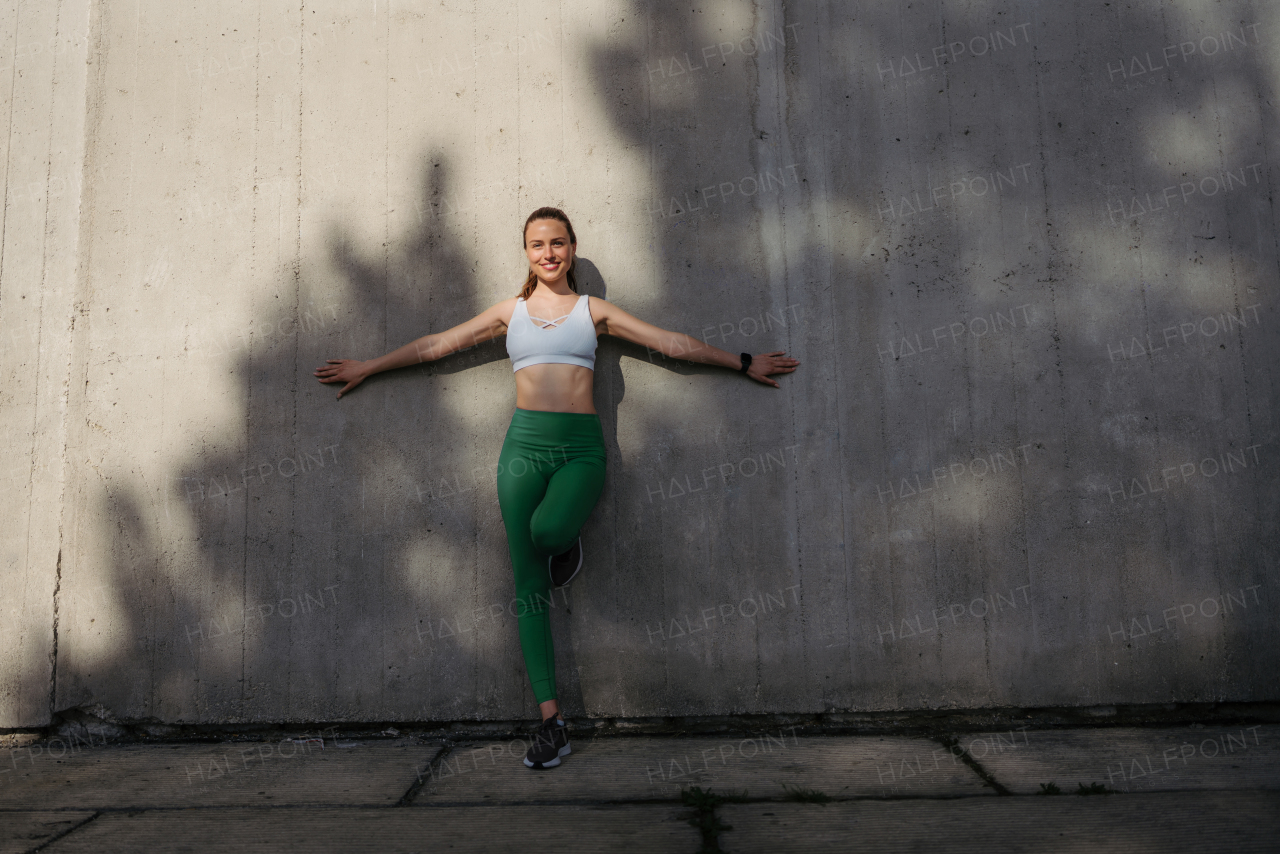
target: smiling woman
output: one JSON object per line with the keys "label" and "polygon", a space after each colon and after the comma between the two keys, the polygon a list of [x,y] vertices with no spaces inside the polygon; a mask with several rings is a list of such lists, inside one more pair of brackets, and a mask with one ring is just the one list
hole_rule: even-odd
{"label": "smiling woman", "polygon": [[428,335],[379,358],[367,361],[332,359],[314,372],[321,383],[343,383],[338,399],[374,373],[434,360],[505,334],[516,380],[517,402],[497,465],[498,493],[516,583],[519,633],[529,678],[543,721],[523,762],[530,768],[554,768],[571,751],[555,688],[553,645],[548,611],[551,589],[569,584],[583,564],[580,531],[603,489],[606,457],[603,434],[592,393],[597,335],[610,334],[672,357],[734,369],[765,385],[779,386],[770,376],[794,371],[799,362],[778,351],[753,357],[745,352],[738,357],[685,334],[666,331],[638,319],[603,299],[578,294],[574,266],[578,241],[568,218],[562,210],[543,206],[527,218],[523,235],[530,270],[518,296],[500,302],[468,321],[442,333]]}

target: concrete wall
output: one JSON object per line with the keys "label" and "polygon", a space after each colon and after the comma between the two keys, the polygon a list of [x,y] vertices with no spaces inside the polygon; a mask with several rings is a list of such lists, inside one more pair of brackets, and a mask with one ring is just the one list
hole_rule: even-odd
{"label": "concrete wall", "polygon": [[502,341],[372,379],[340,402],[310,374],[327,357],[371,358],[514,294],[524,273],[519,226],[535,206],[564,206],[579,232],[585,291],[733,352],[785,350],[804,363],[776,389],[602,338],[595,387],[609,451],[609,481],[584,535],[587,568],[553,610],[561,695],[572,715],[622,716],[1277,699],[1278,261],[1274,196],[1280,13],[1266,2],[783,4],[343,2],[7,2],[2,9],[8,149],[0,297],[7,366],[2,417],[11,442],[3,539],[7,619],[0,623],[0,726],[37,726],[70,707],[163,722],[398,720],[531,717],[534,708],[509,607],[514,591],[492,473],[515,400]]}

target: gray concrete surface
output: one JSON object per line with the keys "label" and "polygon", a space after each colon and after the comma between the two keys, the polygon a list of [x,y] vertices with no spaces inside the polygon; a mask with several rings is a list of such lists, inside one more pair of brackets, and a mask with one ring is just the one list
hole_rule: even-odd
{"label": "gray concrete surface", "polygon": [[[1023,733],[1021,738],[1011,739],[1005,734],[978,734],[960,740],[965,750],[1016,794],[1036,794],[1044,783],[1056,782],[1063,791],[1074,791],[1079,786],[1100,783],[1121,792],[1172,791],[1187,789],[1235,788],[1278,789],[1280,781],[1274,770],[1280,766],[1280,736],[1276,727],[1244,725],[1233,727],[1160,728],[1130,728]],[[1049,773],[1065,774],[1060,780],[1045,776]]]}
{"label": "gray concrete surface", "polygon": [[8,812],[4,817],[4,827],[0,834],[0,851],[4,854],[23,854],[76,828],[94,816],[93,812],[49,811],[20,812]]}
{"label": "gray concrete surface", "polygon": [[572,741],[575,773],[550,775],[533,790],[521,759],[528,742],[457,744],[424,771],[422,788],[413,802],[422,806],[526,803],[551,799],[561,802],[612,800],[678,799],[680,790],[696,786],[717,791],[748,792],[756,798],[782,798],[789,788],[817,788],[834,797],[875,796],[956,797],[990,793],[962,760],[937,742],[926,739],[873,737],[857,738],[800,738],[793,733],[773,732],[742,738],[602,738]]}
{"label": "gray concrete surface", "polygon": [[10,519],[0,536],[6,619],[0,621],[0,727],[43,727],[68,709],[140,724],[524,719],[534,712],[511,615],[512,581],[492,474],[515,397],[501,341],[373,379],[341,402],[310,374],[326,357],[372,358],[514,294],[522,277],[519,225],[539,204],[563,205],[578,227],[584,291],[733,352],[785,350],[804,364],[776,390],[605,338],[597,355],[596,398],[608,445],[609,481],[584,534],[587,567],[553,612],[562,698],[572,715],[600,717],[1277,700],[1277,243],[1273,196],[1280,11],[1256,0],[1047,4],[635,3],[228,2],[219,4],[6,0],[0,7],[5,193],[0,284],[5,366],[0,422],[12,445],[1,490]]}
{"label": "gray concrete surface", "polygon": [[73,750],[56,741],[47,743],[44,750],[21,748],[0,755],[0,809],[34,805],[53,809],[172,808],[198,806],[236,806],[251,802],[298,805],[387,806],[397,803],[422,769],[440,753],[441,745],[410,742],[371,744],[338,740],[315,739],[292,741],[243,741],[213,745],[122,745]]}
{"label": "gray concrete surface", "polygon": [[[853,736],[799,736],[782,747],[760,732],[747,739],[614,737],[575,731],[572,752],[559,768],[537,773],[523,767],[517,739],[418,741],[412,738],[342,739],[309,757],[257,759],[265,742],[107,744],[93,749],[92,765],[24,755],[19,761],[41,773],[0,781],[0,851],[305,851],[332,852],[523,851],[533,838],[558,850],[688,852],[940,850],[1106,852],[1191,851],[1271,851],[1280,825],[1280,765],[1274,750],[1257,750],[1238,771],[1199,764],[1177,779],[1176,791],[1143,791],[1100,783],[1107,794],[1042,796],[1025,782],[1067,781],[1117,755],[1167,744],[1171,731],[1159,728],[1033,730],[1017,746],[998,742],[998,733],[939,735],[939,740]],[[222,756],[251,756],[251,767],[226,775],[227,784],[217,790],[184,783],[182,772]],[[706,758],[700,774],[690,773],[693,760],[665,780],[646,779],[658,756]],[[1022,757],[1017,767],[974,759],[989,742],[994,755]],[[1254,727],[1260,745],[1274,746],[1280,725]],[[955,764],[931,749],[946,740],[958,744]],[[751,741],[768,744],[768,751],[742,750]],[[1072,749],[1043,749],[1046,740]],[[689,799],[701,792],[723,800]]]}
{"label": "gray concrete surface", "polygon": [[678,817],[679,809],[671,806],[592,807],[562,806],[551,809],[541,806],[502,809],[454,808],[431,812],[403,810],[391,814],[349,809],[305,809],[268,813],[250,810],[231,810],[218,814],[145,813],[138,815],[105,815],[45,850],[52,852],[98,852],[111,849],[160,851],[195,850],[210,852],[355,851],[421,854],[431,851],[512,852],[527,851],[532,837],[560,850],[585,854],[616,849],[658,852],[697,851],[699,843],[698,831]]}
{"label": "gray concrete surface", "polygon": [[1013,803],[1006,799],[941,803],[906,802],[776,806],[766,814],[750,807],[730,806],[723,809],[723,820],[734,828],[721,836],[723,850],[743,854],[783,850],[815,852],[873,852],[897,845],[906,850],[942,850],[964,854],[995,851],[1049,851],[1076,854],[1095,852],[1274,852],[1276,834],[1280,829],[1280,795],[1271,792],[1194,793],[1149,794],[1140,799],[1074,799],[1061,803],[1046,799]]}

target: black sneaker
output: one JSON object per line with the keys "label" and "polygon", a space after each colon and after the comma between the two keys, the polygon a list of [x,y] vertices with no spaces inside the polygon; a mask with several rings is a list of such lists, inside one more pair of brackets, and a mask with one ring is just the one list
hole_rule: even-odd
{"label": "black sneaker", "polygon": [[574,578],[581,568],[583,561],[583,552],[581,544],[581,536],[570,549],[563,553],[549,557],[549,568],[550,576],[553,587],[564,587]]}
{"label": "black sneaker", "polygon": [[538,770],[557,766],[562,763],[560,757],[570,754],[571,749],[568,737],[568,728],[564,721],[553,715],[542,723],[535,733],[533,742],[523,761],[526,766]]}

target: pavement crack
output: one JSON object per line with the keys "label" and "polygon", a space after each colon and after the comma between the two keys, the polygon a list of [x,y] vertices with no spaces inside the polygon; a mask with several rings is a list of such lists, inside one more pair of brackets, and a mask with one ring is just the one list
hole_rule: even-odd
{"label": "pavement crack", "polygon": [[724,824],[716,813],[716,808],[725,803],[742,801],[746,799],[745,792],[741,795],[716,795],[709,789],[704,791],[701,787],[695,786],[681,791],[681,800],[684,805],[693,808],[693,814],[686,820],[700,832],[702,844],[696,854],[716,854],[723,851],[719,845],[719,834],[733,829],[731,825]]}
{"label": "pavement crack", "polygon": [[39,845],[28,850],[25,854],[34,854],[47,848],[54,843],[62,839],[85,826],[96,819],[103,814],[101,811],[95,811],[92,815],[61,832],[54,835],[47,839]]}
{"label": "pavement crack", "polygon": [[958,738],[948,735],[935,736],[937,741],[958,757],[976,774],[982,779],[984,785],[993,789],[998,795],[1011,796],[1013,793],[1003,785],[975,759],[967,751],[960,743]]}
{"label": "pavement crack", "polygon": [[51,720],[56,720],[56,716],[58,645],[59,621],[60,615],[59,610],[61,586],[62,556],[62,549],[59,548],[56,561],[53,595],[52,626],[52,641],[50,655],[49,713]]}
{"label": "pavement crack", "polygon": [[453,745],[446,743],[428,762],[416,775],[416,779],[392,808],[410,806],[433,772],[433,766],[452,752]]}

